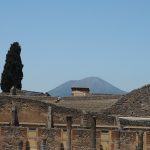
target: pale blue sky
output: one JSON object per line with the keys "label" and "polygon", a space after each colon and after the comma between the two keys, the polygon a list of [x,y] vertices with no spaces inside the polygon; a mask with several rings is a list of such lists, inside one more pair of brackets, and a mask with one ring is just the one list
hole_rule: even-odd
{"label": "pale blue sky", "polygon": [[150,83],[150,4],[150,0],[40,0],[36,1],[32,0],[27,0],[23,1],[17,0],[6,0],[0,2],[0,54],[1,58],[0,69],[0,73],[2,73],[6,54],[12,42],[18,41],[22,48],[22,59],[24,66],[24,72],[23,89],[39,91],[47,91],[68,80],[75,79],[81,79],[90,76],[96,76],[101,78],[124,90],[129,91],[144,85]]}

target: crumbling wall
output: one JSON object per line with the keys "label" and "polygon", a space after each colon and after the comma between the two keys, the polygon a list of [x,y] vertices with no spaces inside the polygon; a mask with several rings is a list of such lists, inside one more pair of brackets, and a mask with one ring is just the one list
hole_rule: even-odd
{"label": "crumbling wall", "polygon": [[[25,99],[18,97],[19,98],[15,97],[5,96],[4,97],[0,97],[0,106],[1,104],[0,111],[0,122],[6,122],[11,123],[11,110],[13,105],[17,105],[16,106],[17,109],[19,122],[28,123],[42,123],[46,125],[47,125],[48,117],[48,106],[51,106],[52,108],[52,115],[53,123],[58,124],[66,124],[66,117],[67,115],[71,115],[73,118],[73,124],[77,124],[80,125],[82,120],[83,112],[80,110],[75,109],[71,108],[67,108],[59,106],[57,106],[53,104],[49,104],[34,100],[29,99]],[[100,125],[115,125],[115,117],[109,116],[108,115],[95,113],[94,115],[97,117],[97,124]],[[90,120],[90,113],[87,113],[87,120]]]}
{"label": "crumbling wall", "polygon": [[120,144],[121,150],[136,150],[137,143],[136,142],[136,132],[130,131],[123,131],[121,132],[120,133]]}
{"label": "crumbling wall", "polygon": [[66,116],[70,115],[71,116],[73,117],[73,124],[80,124],[81,120],[81,111],[80,111],[73,109],[69,109],[69,108],[54,106],[53,104],[52,108],[53,118],[54,123],[59,124],[66,124]]}
{"label": "crumbling wall", "polygon": [[22,143],[26,142],[27,138],[27,130],[26,128],[22,128],[8,127],[1,127],[0,130],[1,131],[0,134],[0,150],[4,150],[6,149],[11,150],[15,150],[17,149],[20,142],[24,142]]}
{"label": "crumbling wall", "polygon": [[73,123],[79,123],[80,125],[81,115],[81,111],[75,110],[76,109],[71,109],[59,106],[51,105],[53,104],[48,104],[38,101],[27,99],[18,98],[4,97],[0,97],[0,106],[1,104],[0,111],[0,122],[6,122],[11,123],[11,110],[13,105],[15,105],[17,109],[19,122],[32,123],[43,123],[47,125],[48,113],[48,106],[51,106],[52,108],[53,123],[60,124],[65,124],[66,122],[66,116],[68,115],[72,115],[73,117]]}
{"label": "crumbling wall", "polygon": [[111,139],[112,141],[111,146],[111,150],[115,150],[120,149],[120,131],[114,130],[115,131],[111,131]]}
{"label": "crumbling wall", "polygon": [[114,116],[102,114],[96,114],[97,118],[96,120],[97,124],[98,125],[102,125],[115,126],[116,124],[116,118]]}
{"label": "crumbling wall", "polygon": [[55,150],[60,148],[61,146],[61,129],[55,128],[50,129],[48,130],[43,128],[39,128],[38,131],[38,137],[41,139],[40,143],[41,145],[42,140],[46,140],[46,144],[47,150]]}
{"label": "crumbling wall", "polygon": [[91,147],[91,142],[90,135],[91,131],[88,129],[73,129],[72,132],[72,146],[73,150],[77,150],[82,149],[80,150],[84,149],[87,149]]}

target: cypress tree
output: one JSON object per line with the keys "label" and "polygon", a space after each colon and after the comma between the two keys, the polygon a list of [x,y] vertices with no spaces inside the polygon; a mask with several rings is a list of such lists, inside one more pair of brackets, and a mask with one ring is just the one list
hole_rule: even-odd
{"label": "cypress tree", "polygon": [[8,52],[6,56],[6,59],[3,72],[2,71],[1,80],[1,88],[3,92],[9,92],[12,86],[16,87],[16,88],[21,90],[22,86],[21,81],[23,78],[23,70],[22,72],[23,66],[20,54],[21,54],[21,48],[18,42],[13,42],[15,43],[11,44],[10,49],[9,48]]}

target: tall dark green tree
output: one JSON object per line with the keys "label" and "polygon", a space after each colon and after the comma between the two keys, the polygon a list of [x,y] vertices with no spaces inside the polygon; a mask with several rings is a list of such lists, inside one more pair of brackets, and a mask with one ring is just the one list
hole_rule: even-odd
{"label": "tall dark green tree", "polygon": [[12,86],[16,87],[17,89],[21,89],[22,87],[22,86],[21,82],[23,78],[23,73],[22,68],[23,70],[23,66],[20,54],[21,54],[21,48],[18,42],[13,42],[15,43],[11,44],[10,49],[9,49],[7,54],[6,57],[6,61],[4,67],[4,69],[1,76],[1,88],[3,92],[9,92]]}

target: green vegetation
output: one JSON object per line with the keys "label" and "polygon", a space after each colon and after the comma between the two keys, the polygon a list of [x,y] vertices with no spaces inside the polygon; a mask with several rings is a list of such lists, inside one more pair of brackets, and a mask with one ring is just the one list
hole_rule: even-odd
{"label": "green vegetation", "polygon": [[23,70],[23,65],[22,63],[20,53],[21,55],[21,48],[18,42],[13,42],[15,43],[11,44],[10,49],[9,49],[7,54],[6,57],[6,61],[4,67],[4,69],[1,76],[1,88],[3,92],[9,92],[12,86],[16,87],[17,89],[21,89],[22,87],[21,81],[23,78],[23,73],[22,68]]}

